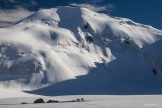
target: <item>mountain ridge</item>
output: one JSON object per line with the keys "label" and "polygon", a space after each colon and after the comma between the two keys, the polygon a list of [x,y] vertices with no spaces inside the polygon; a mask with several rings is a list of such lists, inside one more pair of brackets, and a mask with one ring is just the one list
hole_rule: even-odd
{"label": "mountain ridge", "polygon": [[[85,8],[67,7],[59,7],[57,8],[41,10],[35,13],[10,27],[0,29],[1,38],[0,39],[1,56],[0,69],[1,67],[0,87],[24,90],[33,90],[70,80],[77,80],[79,76],[83,76],[96,74],[99,75],[105,85],[109,85],[114,86],[110,82],[120,81],[124,84],[129,85],[126,81],[131,82],[135,81],[134,86],[143,83],[144,88],[149,83],[158,83],[157,85],[158,89],[162,79],[161,75],[162,67],[160,48],[162,36],[162,31],[156,29],[150,26],[145,25],[133,22],[132,20],[124,18],[112,17],[105,14],[97,13]],[[156,80],[155,76],[151,70],[154,69],[158,72]],[[94,42],[89,42],[88,37],[93,38]],[[90,80],[98,79],[96,75],[95,78]],[[85,87],[88,88],[88,87],[85,83]],[[90,81],[86,79],[87,82]],[[107,76],[107,78],[103,77]]]}

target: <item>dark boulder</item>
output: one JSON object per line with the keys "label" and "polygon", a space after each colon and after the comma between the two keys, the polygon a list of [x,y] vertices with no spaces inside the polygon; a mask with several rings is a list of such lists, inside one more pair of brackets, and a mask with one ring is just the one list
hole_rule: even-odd
{"label": "dark boulder", "polygon": [[21,104],[28,104],[26,102],[22,102]]}
{"label": "dark boulder", "polygon": [[130,44],[130,43],[127,39],[125,42],[126,44]]}
{"label": "dark boulder", "polygon": [[56,100],[49,100],[45,103],[58,103],[60,101]]}
{"label": "dark boulder", "polygon": [[83,27],[84,29],[88,29],[88,24],[85,24]]}
{"label": "dark boulder", "polygon": [[44,103],[44,100],[41,98],[37,99],[33,102],[36,103]]}
{"label": "dark boulder", "polygon": [[90,43],[94,42],[94,40],[92,36],[87,36],[86,39],[88,43]]}

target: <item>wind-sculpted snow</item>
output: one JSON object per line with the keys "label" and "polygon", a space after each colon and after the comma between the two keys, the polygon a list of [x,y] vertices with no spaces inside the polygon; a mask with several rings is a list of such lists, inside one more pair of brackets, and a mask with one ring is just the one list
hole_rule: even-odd
{"label": "wind-sculpted snow", "polygon": [[[134,85],[142,84],[146,87],[148,83],[152,82],[151,84],[157,83],[157,87],[162,82],[161,73],[162,70],[161,65],[162,64],[161,59],[160,47],[162,38],[162,31],[156,29],[150,26],[139,24],[125,18],[112,17],[104,14],[94,12],[85,8],[63,7],[59,7],[57,8],[41,10],[10,27],[0,29],[0,86],[3,87],[25,90],[37,89],[71,79],[73,79],[72,86],[77,84],[73,83],[77,80],[85,82],[85,87],[87,88],[93,83],[86,83],[93,80],[98,76],[101,81],[96,83],[95,88],[103,81],[105,85],[105,89],[109,84],[112,88],[114,82],[121,82],[126,85],[130,84],[126,82],[135,82]],[[93,79],[91,76],[89,80],[78,79],[79,76],[83,75],[88,78],[93,74],[98,75]],[[157,72],[158,79],[157,81],[152,70],[154,68]],[[94,41],[90,42],[87,37],[91,37]],[[63,84],[62,89],[64,88],[64,82]],[[107,89],[102,92],[106,92]]]}

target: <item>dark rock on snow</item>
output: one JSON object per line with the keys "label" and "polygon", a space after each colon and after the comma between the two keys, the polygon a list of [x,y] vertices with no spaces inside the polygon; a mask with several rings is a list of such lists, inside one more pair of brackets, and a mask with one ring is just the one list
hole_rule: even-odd
{"label": "dark rock on snow", "polygon": [[33,102],[36,103],[44,103],[44,100],[41,98],[37,99]]}
{"label": "dark rock on snow", "polygon": [[49,100],[45,103],[58,103],[60,101],[56,100]]}

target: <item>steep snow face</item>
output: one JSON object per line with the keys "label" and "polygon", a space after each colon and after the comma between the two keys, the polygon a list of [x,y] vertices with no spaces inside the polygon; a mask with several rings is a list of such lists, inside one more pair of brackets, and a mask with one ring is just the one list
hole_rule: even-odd
{"label": "steep snow face", "polygon": [[[0,29],[0,86],[5,87],[28,90],[35,89],[66,80],[70,79],[74,79],[78,76],[93,73],[93,68],[98,69],[97,72],[101,71],[106,72],[106,75],[117,80],[119,79],[128,81],[134,79],[141,80],[145,79],[149,80],[153,78],[151,72],[154,67],[158,72],[162,71],[162,66],[160,50],[162,35],[162,31],[156,29],[152,27],[136,23],[128,19],[124,18],[111,17],[107,15],[94,12],[85,8],[63,7],[59,7],[57,8],[41,10],[24,19],[13,26]],[[128,68],[124,62],[131,62]],[[87,37],[91,37],[94,42],[90,42]],[[104,68],[97,65],[104,63]],[[136,78],[133,78],[135,74]]]}

